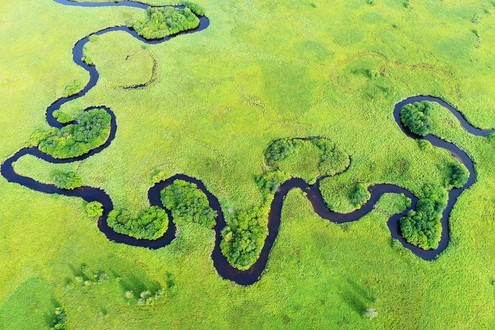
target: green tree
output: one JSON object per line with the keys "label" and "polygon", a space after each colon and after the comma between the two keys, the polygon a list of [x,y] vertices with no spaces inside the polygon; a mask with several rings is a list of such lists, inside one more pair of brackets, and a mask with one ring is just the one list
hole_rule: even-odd
{"label": "green tree", "polygon": [[93,217],[98,217],[98,218],[102,216],[104,211],[103,206],[100,202],[94,201],[85,204],[85,210],[88,216]]}
{"label": "green tree", "polygon": [[237,212],[229,222],[228,226],[222,230],[222,236],[221,247],[222,253],[226,256],[229,263],[239,269],[244,270],[248,269],[258,258],[264,243],[265,238],[267,234],[266,222],[266,218],[268,214],[267,209],[255,208],[250,209]]}
{"label": "green tree", "polygon": [[464,166],[459,163],[455,162],[456,163],[450,163],[447,167],[447,177],[445,181],[445,186],[448,188],[459,188],[465,185],[468,180],[469,176],[469,172]]}
{"label": "green tree", "polygon": [[292,141],[288,139],[280,139],[272,142],[266,150],[265,155],[268,164],[272,166],[276,166],[277,162],[281,161],[288,157],[293,152],[294,146]]}
{"label": "green tree", "polygon": [[418,102],[409,104],[403,107],[400,112],[400,117],[403,124],[413,133],[423,136],[428,135],[431,131],[433,124],[430,114],[432,109],[432,105],[428,102]]}
{"label": "green tree", "polygon": [[164,210],[156,206],[152,206],[141,211],[136,217],[132,216],[130,212],[124,209],[115,209],[110,212],[108,218],[108,225],[113,228],[116,232],[134,237],[140,239],[157,239],[164,235],[168,227],[168,216]]}
{"label": "green tree", "polygon": [[274,171],[270,171],[266,172],[262,175],[256,176],[255,180],[262,194],[266,198],[275,193],[282,183],[288,179],[288,175],[280,171],[276,170]]}
{"label": "green tree", "polygon": [[360,183],[358,183],[354,185],[349,194],[349,199],[352,204],[357,207],[362,205],[366,203],[366,202],[370,197],[371,196],[368,190],[364,184]]}
{"label": "green tree", "polygon": [[197,223],[208,228],[214,228],[216,221],[216,212],[209,206],[209,202],[205,194],[193,184],[182,180],[176,180],[172,184],[161,191],[161,200],[165,208],[171,210],[174,221],[178,226],[185,223]]}
{"label": "green tree", "polygon": [[51,178],[54,182],[55,186],[62,189],[71,190],[81,187],[81,179],[77,173],[72,171],[67,171],[69,172],[58,170],[54,170],[51,174]]}
{"label": "green tree", "polygon": [[129,22],[129,26],[135,30],[138,34],[147,39],[160,39],[170,35],[176,34],[180,32],[193,29],[199,27],[199,18],[195,15],[190,7],[204,14],[201,7],[189,5],[183,9],[170,7],[160,8],[156,8],[148,7],[146,14],[146,18]]}
{"label": "green tree", "polygon": [[441,223],[440,221],[443,211],[447,205],[448,197],[446,190],[438,185],[427,184],[423,188],[423,195],[418,201],[416,205],[416,209],[409,211],[406,217],[400,218],[400,228],[402,236],[411,244],[427,250],[437,248],[441,237]]}
{"label": "green tree", "polygon": [[64,96],[67,97],[78,93],[82,88],[82,84],[80,81],[76,80],[74,80],[74,81],[66,86],[64,90]]}
{"label": "green tree", "polygon": [[188,1],[185,1],[181,3],[188,8],[195,14],[199,16],[204,16],[205,14],[205,9],[199,5]]}
{"label": "green tree", "polygon": [[82,113],[77,119],[77,123],[68,125],[58,130],[51,129],[46,133],[37,133],[33,140],[42,138],[38,143],[38,147],[41,151],[54,157],[62,159],[71,158],[83,155],[87,153],[91,150],[103,145],[110,135],[111,127],[111,116],[105,110],[99,109],[93,109]]}

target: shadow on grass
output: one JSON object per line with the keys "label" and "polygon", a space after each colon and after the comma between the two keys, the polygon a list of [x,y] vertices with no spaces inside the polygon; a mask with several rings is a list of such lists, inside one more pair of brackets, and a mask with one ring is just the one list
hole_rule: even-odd
{"label": "shadow on grass", "polygon": [[360,315],[362,315],[372,303],[376,300],[364,286],[358,283],[350,278],[347,278],[345,282],[346,284],[339,287],[339,295],[346,304],[357,313]]}
{"label": "shadow on grass", "polygon": [[44,314],[44,318],[47,328],[51,328],[53,325],[54,320],[56,316],[55,314],[55,310],[57,307],[61,307],[61,306],[60,302],[56,300],[56,298],[52,296],[51,300],[50,298],[51,304],[51,310],[47,310]]}
{"label": "shadow on grass", "polygon": [[348,285],[352,288],[353,291],[366,301],[371,303],[375,301],[375,298],[371,295],[369,291],[365,289],[365,287],[359,284],[350,278],[348,278],[347,281]]}
{"label": "shadow on grass", "polygon": [[119,284],[123,292],[131,291],[138,295],[144,291],[149,291],[154,292],[158,291],[161,287],[159,283],[150,281],[146,279],[144,280],[134,275],[131,275],[124,279],[122,277]]}

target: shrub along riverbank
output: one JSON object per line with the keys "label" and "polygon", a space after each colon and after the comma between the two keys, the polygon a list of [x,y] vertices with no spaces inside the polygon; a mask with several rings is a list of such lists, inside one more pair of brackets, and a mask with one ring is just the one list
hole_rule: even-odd
{"label": "shrub along riverbank", "polygon": [[159,39],[185,31],[199,27],[199,18],[194,14],[199,12],[204,15],[204,11],[200,6],[188,3],[185,8],[175,8],[171,7],[159,8],[155,8],[149,7],[146,12],[146,16],[142,19],[130,21],[128,25],[136,31],[140,35],[147,39]]}
{"label": "shrub along riverbank", "polygon": [[410,243],[423,249],[433,249],[437,248],[440,240],[442,227],[440,221],[443,211],[447,205],[448,197],[447,191],[442,186],[429,185],[425,185],[423,189],[423,194],[419,199],[414,210],[409,211],[406,217],[400,219],[400,228],[402,236]]}
{"label": "shrub along riverbank", "polygon": [[168,216],[164,210],[156,206],[152,206],[141,211],[137,216],[133,216],[130,212],[124,209],[115,209],[110,212],[108,218],[108,225],[113,228],[116,232],[134,237],[140,239],[156,239],[164,235],[168,227]]}
{"label": "shrub along riverbank", "polygon": [[69,190],[75,189],[81,187],[82,183],[81,184],[81,179],[77,173],[72,171],[66,172],[67,171],[54,170],[51,174],[52,179],[56,187]]}
{"label": "shrub along riverbank", "polygon": [[[51,169],[77,170],[85,184],[106,190],[117,207],[124,206],[136,216],[147,201],[149,171],[160,166],[166,178],[180,171],[201,179],[218,198],[224,210],[243,210],[263,203],[253,176],[263,173],[263,154],[269,142],[276,138],[314,135],[327,136],[352,155],[352,166],[342,175],[328,179],[330,196],[343,195],[346,201],[354,184],[394,183],[411,190],[420,198],[423,183],[443,184],[445,164],[453,160],[447,151],[431,146],[423,150],[397,127],[391,116],[395,103],[414,94],[437,94],[458,107],[473,125],[488,129],[494,125],[494,58],[490,46],[493,35],[494,7],[487,1],[413,1],[407,10],[400,1],[335,0],[326,2],[282,1],[225,2],[202,0],[212,24],[204,32],[182,36],[164,44],[146,45],[122,32],[107,33],[88,45],[91,57],[101,75],[99,83],[86,96],[62,108],[63,112],[98,104],[109,105],[117,116],[118,132],[112,145],[99,154],[70,166],[52,165],[33,157],[25,157],[15,164],[17,173],[48,183]],[[246,289],[220,278],[210,258],[216,235],[189,223],[180,228],[180,236],[168,246],[154,251],[108,241],[85,211],[80,198],[48,195],[0,179],[2,248],[0,252],[0,328],[49,328],[55,306],[64,306],[68,329],[156,329],[167,325],[185,328],[371,328],[491,329],[495,323],[495,272],[494,143],[466,134],[451,113],[433,110],[435,133],[454,142],[474,158],[479,181],[460,196],[449,221],[452,239],[447,249],[433,262],[423,261],[390,237],[386,222],[392,212],[388,204],[350,225],[336,225],[317,217],[304,194],[296,189],[287,196],[283,209],[280,231],[269,257],[267,269],[260,281]],[[4,1],[0,15],[1,77],[0,98],[2,102],[0,152],[3,160],[23,146],[32,131],[46,126],[44,109],[63,93],[66,85],[77,79],[84,85],[89,75],[72,61],[71,48],[75,41],[94,31],[145,15],[143,11],[131,8],[83,8],[63,6],[52,1]],[[68,291],[67,282],[85,264],[92,266],[96,275],[101,270],[116,280],[85,285],[86,279]],[[166,294],[151,306],[140,306],[122,296],[132,289],[137,299],[144,289],[165,288]],[[151,71],[150,53],[156,59],[158,79],[144,90],[125,90],[119,87],[146,81]],[[367,307],[375,308],[379,316],[370,321],[362,316]],[[479,32],[482,44],[476,49],[473,28]],[[89,280],[96,283],[91,272],[85,272]],[[171,277],[176,286],[166,290]],[[394,201],[400,197],[387,194]]]}
{"label": "shrub along riverbank", "polygon": [[432,130],[433,122],[430,116],[431,112],[433,108],[429,102],[418,102],[409,104],[403,107],[400,112],[400,117],[402,122],[411,132],[416,134],[422,136],[428,135]]}
{"label": "shrub along riverbank", "polygon": [[111,131],[111,116],[105,110],[99,109],[92,109],[84,112],[78,116],[74,124],[70,124],[59,129],[54,128],[47,130],[35,132],[31,139],[31,144],[38,147],[41,151],[56,158],[63,159],[78,157],[104,144],[107,140]]}
{"label": "shrub along riverbank", "polygon": [[170,210],[172,214],[174,222],[178,225],[182,225],[188,223],[197,223],[207,228],[212,228],[215,226],[216,212],[209,207],[209,203],[206,195],[193,184],[182,180],[176,180],[173,184],[167,187],[160,192],[161,200],[164,207]]}
{"label": "shrub along riverbank", "polygon": [[300,177],[312,183],[320,176],[333,176],[343,171],[349,166],[350,160],[349,156],[330,139],[318,137],[308,138],[291,138],[274,140],[265,150],[265,160],[268,167],[263,174],[254,178],[262,195],[263,201],[261,206],[237,211],[233,214],[226,217],[227,226],[222,230],[221,250],[228,260],[230,264],[239,269],[243,270],[247,269],[256,262],[263,247],[265,239],[268,233],[267,226],[267,220],[274,194],[280,185],[290,177]]}
{"label": "shrub along riverbank", "polygon": [[[401,233],[408,243],[412,244],[426,250],[438,248],[441,237],[441,218],[448,201],[448,190],[455,188],[460,188],[465,185],[469,177],[469,172],[462,163],[456,161],[444,164],[442,168],[444,175],[443,185],[438,185],[428,184],[423,187],[422,193],[416,205],[416,209],[409,211],[406,217],[400,219],[400,225]],[[402,123],[413,133],[423,136],[430,134],[433,128],[432,112],[434,108],[431,103],[426,101],[408,104],[401,109],[400,116]]]}

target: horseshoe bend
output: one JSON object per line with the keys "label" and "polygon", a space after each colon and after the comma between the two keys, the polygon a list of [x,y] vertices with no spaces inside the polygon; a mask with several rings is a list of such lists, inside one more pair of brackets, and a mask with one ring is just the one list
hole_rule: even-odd
{"label": "horseshoe bend", "polygon": [[[416,315],[424,315],[420,328],[433,325],[436,329],[463,323],[468,328],[489,328],[495,324],[490,308],[495,306],[495,274],[492,269],[495,209],[491,187],[495,140],[493,96],[486,77],[492,75],[488,23],[492,10],[484,5],[422,4],[409,1],[396,5],[367,1],[325,3],[247,4],[210,2],[170,4],[154,2],[57,1],[6,7],[4,34],[11,35],[2,59],[2,96],[5,106],[0,189],[5,200],[0,204],[3,249],[0,260],[6,271],[0,279],[6,289],[0,301],[0,328],[162,328],[163,320],[185,327],[321,327],[339,328],[414,327]],[[54,21],[40,22],[40,30],[20,31],[23,22],[30,21],[44,9]],[[407,312],[404,299],[436,305]],[[442,25],[408,21],[421,14],[436,23],[442,16]],[[210,312],[214,305],[221,309],[214,316],[190,318]],[[17,23],[12,19],[24,5],[26,14]],[[36,306],[32,315],[18,317],[30,305]],[[114,321],[118,309],[129,321]],[[467,302],[474,300],[485,307],[477,310]],[[384,40],[395,40],[396,49]],[[450,308],[438,309],[449,300]],[[70,57],[65,46],[72,44]]]}

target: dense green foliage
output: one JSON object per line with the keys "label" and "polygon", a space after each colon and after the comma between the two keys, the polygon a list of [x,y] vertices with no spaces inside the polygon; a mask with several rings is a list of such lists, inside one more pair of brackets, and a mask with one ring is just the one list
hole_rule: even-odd
{"label": "dense green foliage", "polygon": [[348,167],[350,163],[350,159],[348,154],[336,144],[330,140],[325,138],[311,138],[311,142],[321,151],[319,165],[319,170],[322,176],[333,176],[344,171]]}
{"label": "dense green foliage", "polygon": [[64,88],[64,96],[69,97],[67,96],[71,96],[79,92],[82,88],[83,87],[81,82],[77,80],[75,80]]}
{"label": "dense green foliage", "polygon": [[[265,157],[269,165],[274,166],[279,162],[287,158],[290,154],[294,152],[295,147],[293,144],[293,140],[289,139],[280,139],[272,142],[267,149],[265,153]],[[299,141],[301,140],[296,140]]]}
{"label": "dense green foliage", "polygon": [[361,206],[366,203],[366,201],[370,198],[371,194],[370,193],[364,184],[360,183],[358,183],[353,186],[349,195],[349,199],[351,203],[355,206]]}
{"label": "dense green foliage", "polygon": [[401,213],[411,206],[412,200],[403,194],[388,193],[383,195],[375,205],[374,209],[388,218],[395,214]]}
{"label": "dense green foliage", "polygon": [[469,171],[460,162],[454,162],[447,165],[447,176],[446,180],[444,184],[448,189],[453,188],[459,188],[465,185],[469,177]]}
{"label": "dense green foliage", "polygon": [[167,177],[167,176],[164,171],[157,168],[157,169],[152,170],[149,176],[150,182],[151,184],[155,184],[165,180]]}
{"label": "dense green foliage", "polygon": [[68,123],[74,120],[75,118],[70,114],[69,113],[58,110],[57,110],[53,112],[53,117],[56,118],[58,122],[63,123]]}
{"label": "dense green foliage", "polygon": [[174,221],[177,225],[188,223],[197,223],[208,228],[212,228],[215,226],[216,212],[211,208],[210,208],[208,200],[205,194],[193,184],[182,180],[175,180],[173,184],[167,187],[160,192],[162,202],[165,208],[171,210]]}
{"label": "dense green foliage", "polygon": [[255,180],[260,191],[264,198],[268,198],[275,193],[281,184],[286,181],[289,177],[288,175],[282,172],[277,170],[268,171],[260,175],[255,177]]}
{"label": "dense green foliage", "polygon": [[400,116],[401,120],[406,127],[412,132],[421,136],[428,135],[431,131],[433,124],[433,122],[430,115],[432,108],[431,104],[428,102],[418,102],[416,103],[412,103],[405,106],[401,109]]}
{"label": "dense green foliage", "polygon": [[357,183],[352,181],[343,183],[339,183],[333,178],[325,178],[319,182],[319,189],[328,208],[334,211],[342,213],[347,213],[352,211],[358,209],[368,201],[370,197],[370,193],[364,183]]}
{"label": "dense green foliage", "polygon": [[205,14],[205,9],[201,6],[195,3],[187,1],[181,3],[188,8],[195,14],[199,16],[204,16]]}
{"label": "dense green foliage", "polygon": [[[145,290],[141,292],[135,301],[137,305],[141,305],[141,306],[145,305],[147,306],[152,305],[154,304],[156,300],[160,299],[163,295],[164,294],[164,290],[160,288],[154,293],[153,293],[149,290]],[[134,293],[131,291],[127,291],[126,294],[126,299],[132,300],[134,297]]]}
{"label": "dense green foliage", "polygon": [[[272,142],[265,151],[265,158],[268,165],[275,169],[281,170],[292,176],[294,175],[294,163],[298,162],[304,164],[304,160],[308,161],[314,159],[316,168],[319,176],[332,176],[343,171],[349,166],[350,160],[348,154],[330,140],[326,138],[316,137],[305,138],[279,139]],[[300,154],[305,156],[301,160]]]}
{"label": "dense green foliage", "polygon": [[90,217],[100,217],[102,216],[104,211],[103,206],[100,202],[94,201],[85,204],[85,208],[86,214]]}
{"label": "dense green foliage", "polygon": [[36,129],[31,135],[29,139],[28,145],[31,146],[38,146],[41,142],[57,133],[58,130],[55,128],[51,128],[49,129]]}
{"label": "dense green foliage", "polygon": [[222,231],[222,235],[221,248],[222,252],[227,258],[230,264],[241,270],[246,270],[256,261],[263,246],[267,232],[266,223],[268,212],[268,208],[251,208],[253,209],[239,211],[229,220],[228,225]]}
{"label": "dense green foliage", "polygon": [[430,142],[427,140],[422,139],[418,139],[417,142],[418,146],[421,151],[424,151],[431,150],[432,146],[431,142]]}
{"label": "dense green foliage", "polygon": [[51,177],[56,187],[63,189],[70,190],[78,188],[82,186],[80,175],[79,177],[78,173],[71,171],[67,171],[69,172],[59,170],[55,170],[51,172]]}
{"label": "dense green foliage", "polygon": [[116,232],[134,237],[140,239],[156,239],[161,237],[167,231],[168,225],[168,215],[164,210],[156,206],[152,206],[141,211],[135,218],[130,211],[123,209],[115,209],[110,212],[108,218],[108,225],[113,228]]}
{"label": "dense green foliage", "polygon": [[136,20],[129,23],[130,26],[140,35],[147,39],[160,39],[170,35],[176,34],[180,32],[193,29],[199,26],[199,19],[187,5],[184,9],[170,7],[160,8],[153,8],[149,7],[146,13],[146,18],[141,20]]}
{"label": "dense green foliage", "polygon": [[82,113],[77,119],[76,123],[65,126],[58,130],[50,129],[39,143],[38,148],[43,152],[49,154],[54,157],[63,159],[80,156],[104,144],[108,138],[110,133],[111,127],[110,128],[111,116],[104,110],[98,109],[94,109]]}
{"label": "dense green foliage", "polygon": [[58,308],[55,308],[54,316],[52,320],[50,330],[63,330],[66,328],[67,318],[65,311],[60,307],[56,307]]}
{"label": "dense green foliage", "polygon": [[408,242],[423,249],[434,249],[438,246],[441,236],[441,223],[440,221],[443,211],[447,205],[448,197],[446,190],[440,186],[427,184],[423,188],[423,196],[418,200],[415,210],[410,210],[406,217],[400,219],[400,227],[402,235]]}

